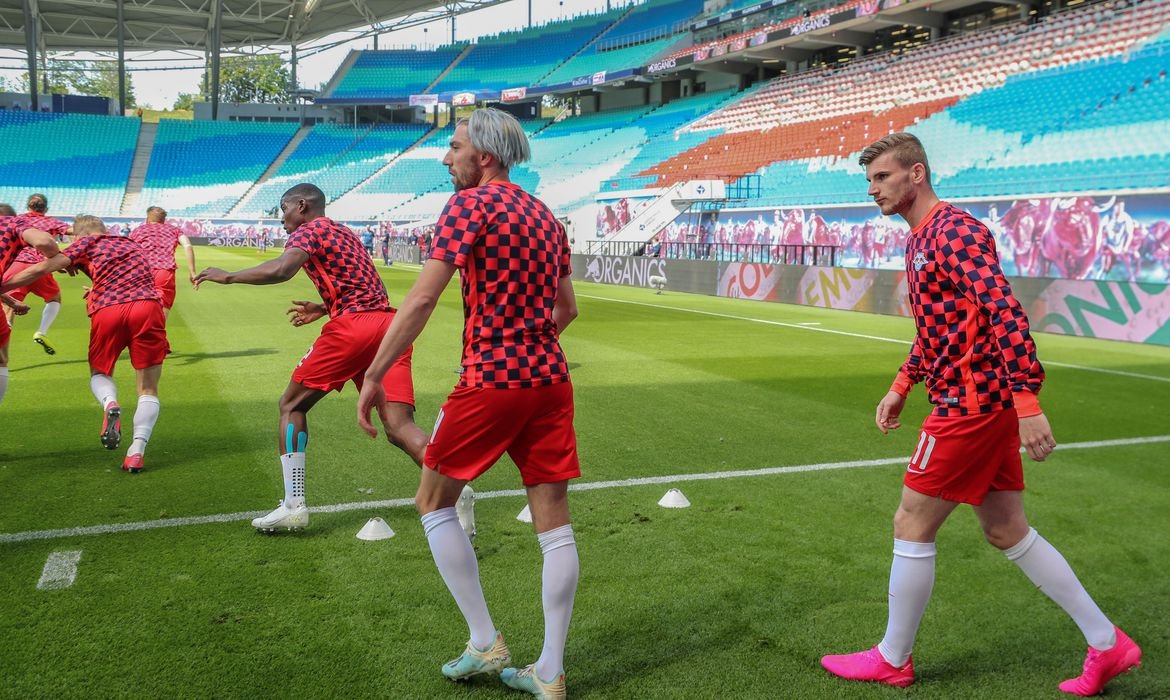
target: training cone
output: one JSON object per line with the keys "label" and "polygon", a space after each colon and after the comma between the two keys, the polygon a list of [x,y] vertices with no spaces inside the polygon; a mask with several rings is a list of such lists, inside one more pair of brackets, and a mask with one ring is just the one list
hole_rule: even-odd
{"label": "training cone", "polygon": [[516,517],[518,521],[526,523],[532,523],[532,518],[530,509],[528,505],[525,506],[519,513]]}
{"label": "training cone", "polygon": [[686,508],[690,506],[690,502],[680,490],[676,488],[671,488],[658,502],[659,506],[667,508]]}
{"label": "training cone", "polygon": [[357,538],[368,541],[374,541],[386,539],[394,537],[395,533],[385,521],[380,517],[374,517],[367,522],[356,535]]}

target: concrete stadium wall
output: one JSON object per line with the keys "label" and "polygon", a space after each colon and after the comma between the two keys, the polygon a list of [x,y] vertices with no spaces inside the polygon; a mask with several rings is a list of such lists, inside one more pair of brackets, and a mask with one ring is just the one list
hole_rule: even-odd
{"label": "concrete stadium wall", "polygon": [[[666,290],[909,317],[905,271],[681,260],[573,254],[572,261],[574,279],[650,289],[650,276],[666,276]],[[1010,278],[1013,290],[1027,312],[1034,331],[1170,346],[1170,284],[1036,278]]]}

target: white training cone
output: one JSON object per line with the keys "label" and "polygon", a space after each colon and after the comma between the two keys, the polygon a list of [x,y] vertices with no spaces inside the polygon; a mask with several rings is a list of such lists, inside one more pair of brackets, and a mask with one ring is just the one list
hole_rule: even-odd
{"label": "white training cone", "polygon": [[525,504],[525,506],[516,517],[518,521],[526,523],[532,523],[532,518],[529,506]]}
{"label": "white training cone", "polygon": [[386,539],[394,537],[395,533],[385,521],[380,517],[374,517],[367,522],[356,535],[357,538],[368,541],[374,541]]}
{"label": "white training cone", "polygon": [[690,506],[690,502],[680,490],[676,488],[671,488],[658,502],[659,506],[667,508],[686,508]]}

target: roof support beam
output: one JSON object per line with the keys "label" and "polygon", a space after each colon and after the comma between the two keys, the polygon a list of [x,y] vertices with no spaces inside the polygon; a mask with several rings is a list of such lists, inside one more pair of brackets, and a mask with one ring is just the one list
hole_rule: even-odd
{"label": "roof support beam", "polygon": [[29,85],[31,101],[30,105],[31,111],[39,111],[36,63],[36,57],[37,39],[40,32],[40,20],[38,11],[37,0],[25,0],[24,5],[26,48],[28,67]]}
{"label": "roof support beam", "polygon": [[124,0],[115,0],[117,12],[117,60],[119,103],[119,116],[124,116],[127,108],[125,74],[125,49]]}
{"label": "roof support beam", "polygon": [[211,54],[210,69],[211,75],[211,92],[209,96],[211,101],[211,121],[216,121],[218,117],[218,109],[220,98],[220,82],[221,32],[223,0],[213,0],[213,7],[211,19],[209,47]]}

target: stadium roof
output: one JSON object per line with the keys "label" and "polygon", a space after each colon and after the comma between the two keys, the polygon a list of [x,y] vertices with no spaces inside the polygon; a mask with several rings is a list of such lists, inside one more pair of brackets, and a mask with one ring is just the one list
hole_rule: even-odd
{"label": "stadium roof", "polygon": [[[125,51],[162,50],[210,50],[219,9],[219,48],[228,50],[247,47],[302,44],[339,32],[376,24],[380,32],[420,24],[500,3],[506,0],[460,0],[455,2],[438,0],[121,0],[123,38]],[[49,51],[113,51],[118,49],[118,0],[28,0],[0,5],[0,47],[24,49],[27,45],[26,18],[39,25],[40,47]]]}

